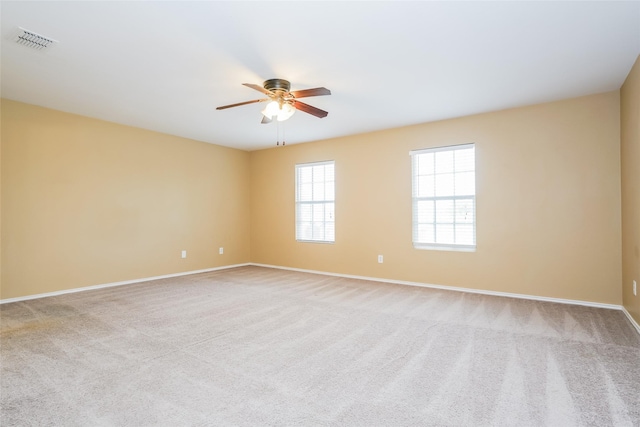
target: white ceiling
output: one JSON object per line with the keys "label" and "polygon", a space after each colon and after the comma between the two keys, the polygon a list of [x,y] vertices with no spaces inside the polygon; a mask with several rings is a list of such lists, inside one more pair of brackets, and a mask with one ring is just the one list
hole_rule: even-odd
{"label": "white ceiling", "polygon": [[[292,90],[326,86],[333,95],[303,100],[330,113],[322,120],[299,111],[284,125],[287,144],[304,142],[455,117],[619,89],[640,52],[640,2],[435,2],[361,1],[346,2],[220,1],[121,2],[1,1],[1,95],[6,98],[221,145],[250,150],[274,146],[277,135],[276,124],[260,125],[262,103],[215,111],[217,106],[261,98],[261,93],[240,85],[278,77],[292,81]],[[11,41],[19,26],[59,41],[47,51],[35,51]]]}

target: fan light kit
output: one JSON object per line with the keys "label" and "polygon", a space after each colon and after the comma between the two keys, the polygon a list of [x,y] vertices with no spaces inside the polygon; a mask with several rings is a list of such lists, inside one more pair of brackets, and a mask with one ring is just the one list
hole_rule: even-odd
{"label": "fan light kit", "polygon": [[278,121],[284,121],[288,119],[295,113],[296,109],[289,103],[283,103],[281,104],[276,100],[269,102],[261,113],[270,120],[273,120],[274,116]]}
{"label": "fan light kit", "polygon": [[255,84],[243,83],[243,85],[263,93],[267,98],[258,99],[219,107],[215,109],[220,110],[255,103],[270,101],[262,111],[263,117],[262,124],[270,123],[274,118],[278,121],[284,121],[288,119],[294,114],[296,110],[300,110],[304,112],[320,118],[326,117],[329,113],[327,112],[297,100],[299,98],[317,96],[330,95],[331,91],[323,87],[294,91],[290,91],[290,82],[283,79],[269,79],[264,82],[262,87]]}

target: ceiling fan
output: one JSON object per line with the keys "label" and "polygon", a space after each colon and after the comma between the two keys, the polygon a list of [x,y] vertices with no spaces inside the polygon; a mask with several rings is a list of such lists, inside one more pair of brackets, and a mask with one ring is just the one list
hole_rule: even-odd
{"label": "ceiling fan", "polygon": [[250,104],[270,101],[262,112],[263,115],[262,124],[269,123],[274,119],[278,121],[284,121],[291,117],[296,110],[299,110],[317,117],[322,118],[327,116],[328,112],[299,101],[298,98],[327,95],[331,95],[331,91],[323,87],[293,91],[290,91],[290,82],[283,79],[269,79],[264,82],[262,87],[255,84],[243,83],[243,85],[263,93],[267,98],[259,99],[233,104],[217,107],[216,110],[220,110]]}

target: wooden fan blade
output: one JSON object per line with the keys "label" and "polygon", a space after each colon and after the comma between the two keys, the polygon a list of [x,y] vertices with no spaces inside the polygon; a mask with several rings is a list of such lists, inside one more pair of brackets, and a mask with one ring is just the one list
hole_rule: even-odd
{"label": "wooden fan blade", "polygon": [[260,92],[266,95],[271,96],[273,95],[273,93],[265,89],[261,86],[255,84],[247,83],[243,83],[244,86],[251,88]]}
{"label": "wooden fan blade", "polygon": [[302,111],[320,118],[325,118],[329,113],[325,111],[304,103],[296,100],[292,100],[291,102],[293,106],[297,109]]}
{"label": "wooden fan blade", "polygon": [[245,105],[249,104],[262,102],[270,100],[271,99],[259,99],[257,100],[248,101],[234,104],[233,104],[217,107],[216,110],[221,110],[234,107]]}
{"label": "wooden fan blade", "polygon": [[296,98],[309,97],[316,96],[331,95],[331,91],[323,87],[319,87],[317,88],[309,89],[294,91],[289,93]]}
{"label": "wooden fan blade", "polygon": [[272,119],[268,118],[268,117],[263,115],[263,117],[261,123],[262,124],[267,124],[272,122]]}

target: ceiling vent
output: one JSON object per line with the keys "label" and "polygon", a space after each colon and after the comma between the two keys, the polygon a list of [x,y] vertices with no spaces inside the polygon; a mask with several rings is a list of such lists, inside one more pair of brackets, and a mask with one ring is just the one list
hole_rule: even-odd
{"label": "ceiling vent", "polygon": [[44,50],[48,48],[52,45],[57,41],[43,36],[28,30],[22,29],[24,28],[19,28],[19,31],[14,40],[19,44],[37,50]]}

